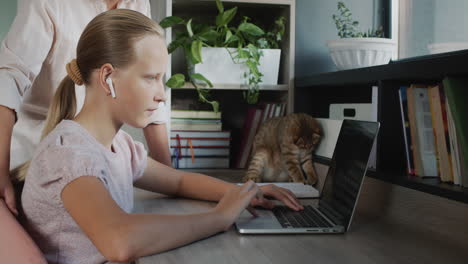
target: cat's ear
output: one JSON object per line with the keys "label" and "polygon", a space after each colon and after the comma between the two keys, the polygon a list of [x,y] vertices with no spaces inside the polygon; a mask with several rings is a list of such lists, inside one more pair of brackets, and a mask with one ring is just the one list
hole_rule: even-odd
{"label": "cat's ear", "polygon": [[295,145],[298,146],[303,146],[304,144],[305,143],[303,138],[301,137],[300,137],[295,141]]}
{"label": "cat's ear", "polygon": [[312,143],[315,145],[319,143],[321,136],[321,135],[317,133],[313,133],[312,138]]}

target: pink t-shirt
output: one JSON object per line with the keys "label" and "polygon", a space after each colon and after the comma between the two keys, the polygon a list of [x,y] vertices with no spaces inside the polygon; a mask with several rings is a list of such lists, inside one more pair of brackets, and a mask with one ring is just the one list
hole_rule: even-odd
{"label": "pink t-shirt", "polygon": [[65,209],[61,197],[61,192],[68,183],[82,176],[93,176],[98,178],[104,185],[114,200],[125,212],[130,213],[133,207],[133,181],[142,176],[147,164],[147,153],[141,143],[135,141],[127,134],[121,130],[116,135],[112,144],[114,151],[110,151],[101,144],[78,123],[70,120],[63,120],[39,145],[32,159],[22,194],[22,206],[25,214],[24,225],[45,256],[49,263],[102,263],[106,260]]}

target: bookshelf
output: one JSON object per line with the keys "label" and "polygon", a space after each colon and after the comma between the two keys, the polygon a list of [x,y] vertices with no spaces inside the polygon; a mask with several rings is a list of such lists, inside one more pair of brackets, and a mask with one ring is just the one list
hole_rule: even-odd
{"label": "bookshelf", "polygon": [[[287,102],[287,114],[294,110],[294,81],[295,31],[295,0],[222,0],[225,10],[237,6],[238,10],[236,17],[241,18],[244,14],[260,25],[270,26],[276,17],[282,16],[286,18],[285,32],[281,46],[281,54],[278,81],[278,85],[260,85],[259,103],[272,102]],[[244,100],[242,94],[248,88],[244,85],[238,85],[219,83],[214,83],[210,93],[211,98],[219,102],[222,115],[223,130],[231,130],[231,156],[230,167],[234,167],[237,156],[240,150],[242,128],[249,105]],[[158,21],[167,16],[175,15],[184,18],[193,18],[193,21],[212,24],[218,11],[214,0],[167,0],[163,1],[151,0],[153,18]],[[199,104],[197,92],[191,84],[187,83],[184,87],[177,89],[169,89],[167,95],[169,99],[167,103],[171,109],[188,110],[211,110],[211,104]],[[170,62],[171,66],[166,78],[175,73],[182,73],[187,74],[185,58],[181,51],[177,50],[171,56]],[[245,174],[244,170],[234,169],[228,172],[224,170],[211,170],[203,171],[210,175],[217,174],[226,174],[238,176]],[[166,32],[166,39],[169,44],[174,37],[177,29],[171,29]]]}
{"label": "bookshelf", "polygon": [[315,117],[328,118],[329,103],[369,103],[371,99],[371,86],[378,86],[379,93],[378,120],[382,123],[378,139],[377,172],[369,172],[368,176],[387,182],[431,194],[462,202],[468,203],[468,188],[441,182],[437,179],[421,177],[409,177],[406,173],[406,158],[398,95],[399,86],[416,83],[427,84],[436,84],[441,82],[443,78],[448,76],[453,77],[468,76],[468,69],[465,65],[468,58],[468,50],[424,56],[392,62],[386,65],[320,74],[297,79],[295,83],[295,103],[294,112],[305,112]]}

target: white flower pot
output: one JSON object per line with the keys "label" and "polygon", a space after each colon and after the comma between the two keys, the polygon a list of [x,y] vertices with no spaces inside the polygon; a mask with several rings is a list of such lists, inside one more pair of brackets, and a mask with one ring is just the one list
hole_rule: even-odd
{"label": "white flower pot", "polygon": [[[226,48],[212,48],[202,47],[202,58],[203,62],[195,65],[194,68],[194,72],[202,74],[204,76],[214,84],[247,84],[247,81],[244,77],[244,73],[248,72],[248,68],[243,64],[235,64]],[[281,49],[262,49],[263,55],[260,59],[259,71],[263,74],[262,81],[260,84],[275,85],[278,83],[278,78]],[[237,49],[229,49],[232,53]]]}
{"label": "white flower pot", "polygon": [[387,64],[396,52],[397,44],[394,40],[383,38],[342,38],[344,39],[332,40],[327,43],[332,59],[339,70],[343,70]]}
{"label": "white flower pot", "polygon": [[432,43],[428,45],[428,49],[430,53],[430,54],[434,54],[448,52],[460,50],[468,49],[468,42],[443,42],[441,43]]}

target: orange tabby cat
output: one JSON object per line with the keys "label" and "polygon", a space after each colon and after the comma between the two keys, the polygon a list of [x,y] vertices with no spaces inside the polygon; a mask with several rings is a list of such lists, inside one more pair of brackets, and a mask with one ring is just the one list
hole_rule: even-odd
{"label": "orange tabby cat", "polygon": [[[253,155],[246,174],[243,181],[253,180],[255,182],[281,182],[288,181],[308,183],[313,186],[317,181],[317,177],[313,165],[312,156],[312,152],[320,140],[321,134],[321,130],[317,121],[312,117],[306,114],[300,113],[294,113],[283,117],[279,117],[271,119],[262,124],[254,140]],[[304,176],[305,172],[307,179]]]}

